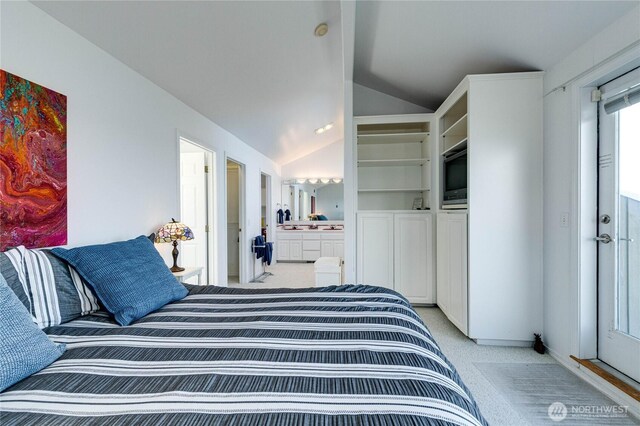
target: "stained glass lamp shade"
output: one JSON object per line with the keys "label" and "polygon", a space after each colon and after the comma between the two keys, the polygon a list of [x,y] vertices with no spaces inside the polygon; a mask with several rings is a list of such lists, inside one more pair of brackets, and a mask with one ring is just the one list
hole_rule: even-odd
{"label": "stained glass lamp shade", "polygon": [[172,218],[172,221],[166,224],[157,231],[155,241],[157,243],[173,243],[173,247],[172,254],[174,263],[172,267],[170,268],[172,272],[177,272],[184,271],[184,268],[177,266],[177,260],[179,253],[177,247],[179,241],[193,240],[194,236],[192,230],[184,224],[179,222]]}

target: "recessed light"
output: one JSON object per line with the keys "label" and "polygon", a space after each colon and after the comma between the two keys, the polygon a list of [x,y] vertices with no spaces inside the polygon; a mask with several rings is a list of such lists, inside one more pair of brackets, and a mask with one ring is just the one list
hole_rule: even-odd
{"label": "recessed light", "polygon": [[321,23],[315,28],[314,32],[315,36],[320,37],[322,37],[327,34],[329,28],[327,24],[325,23]]}
{"label": "recessed light", "polygon": [[315,130],[314,132],[317,134],[321,134],[333,128],[334,124],[333,123],[329,123],[324,126],[316,129]]}

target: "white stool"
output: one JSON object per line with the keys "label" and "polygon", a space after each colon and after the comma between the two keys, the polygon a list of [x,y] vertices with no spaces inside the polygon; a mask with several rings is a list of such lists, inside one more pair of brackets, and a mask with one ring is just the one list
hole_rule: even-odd
{"label": "white stool", "polygon": [[342,285],[342,276],[341,257],[321,257],[313,263],[314,264],[316,287],[335,285]]}

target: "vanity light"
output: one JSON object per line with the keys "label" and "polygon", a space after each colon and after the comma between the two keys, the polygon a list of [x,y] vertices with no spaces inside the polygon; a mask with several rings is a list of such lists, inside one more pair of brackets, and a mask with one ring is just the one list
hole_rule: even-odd
{"label": "vanity light", "polygon": [[316,178],[310,178],[309,177],[308,182],[312,184],[316,184],[318,181],[318,179]]}
{"label": "vanity light", "polygon": [[331,180],[332,179],[325,178],[321,178],[320,181],[324,184],[328,184]]}
{"label": "vanity light", "polygon": [[306,181],[306,179],[296,179],[296,182],[300,184],[304,184]]}
{"label": "vanity light", "polygon": [[334,178],[332,179],[334,183],[338,183],[342,182],[342,179],[340,178]]}

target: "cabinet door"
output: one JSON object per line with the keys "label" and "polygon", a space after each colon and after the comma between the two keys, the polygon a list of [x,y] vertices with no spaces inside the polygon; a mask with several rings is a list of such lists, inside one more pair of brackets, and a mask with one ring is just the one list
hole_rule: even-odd
{"label": "cabinet door", "polygon": [[374,285],[393,288],[394,273],[393,268],[393,213],[358,213],[357,222],[357,282],[361,284]]}
{"label": "cabinet door", "polygon": [[335,257],[339,257],[344,260],[344,242],[342,241],[334,241],[333,244],[333,256]]}
{"label": "cabinet door", "polygon": [[449,316],[449,308],[450,290],[448,270],[449,235],[449,222],[448,220],[449,214],[445,213],[438,213],[436,227],[437,231],[436,236],[436,296],[438,307],[442,310],[445,315]]}
{"label": "cabinet door", "polygon": [[433,222],[431,213],[422,213],[418,214],[394,214],[394,280],[395,290],[401,292],[411,303],[435,303],[433,284]]}
{"label": "cabinet door", "polygon": [[322,241],[321,250],[321,256],[324,257],[333,257],[334,255],[334,245],[333,241]]}
{"label": "cabinet door", "polygon": [[[442,282],[438,281],[438,292],[443,291],[445,297],[448,297],[447,308],[444,312],[451,321],[455,325],[464,333],[468,335],[468,321],[467,316],[468,296],[467,273],[467,215],[462,213],[451,213],[438,224],[439,233],[438,238],[438,256],[439,274],[442,267],[447,278]],[[446,245],[441,245],[440,239],[446,240]],[[439,293],[437,300],[441,301]]]}
{"label": "cabinet door", "polygon": [[302,241],[293,241],[293,240],[289,242],[290,246],[290,254],[289,259],[292,260],[302,260],[303,256],[302,255]]}
{"label": "cabinet door", "polygon": [[278,241],[277,244],[277,260],[289,260],[290,258],[290,245],[289,241]]}

